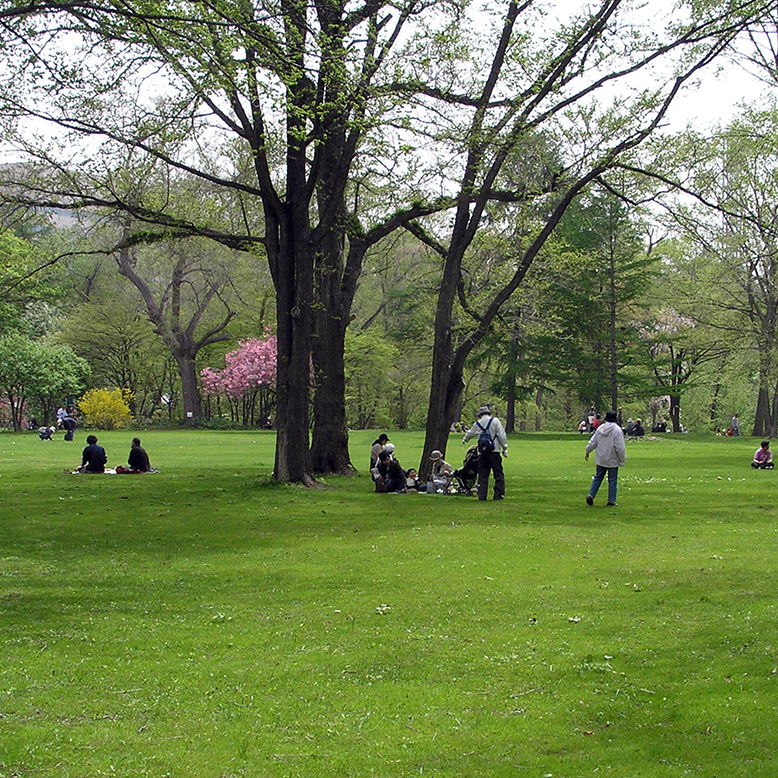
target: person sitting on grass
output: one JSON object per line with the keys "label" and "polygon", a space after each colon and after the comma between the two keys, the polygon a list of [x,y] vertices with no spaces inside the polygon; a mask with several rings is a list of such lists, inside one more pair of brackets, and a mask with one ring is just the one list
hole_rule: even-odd
{"label": "person sitting on grass", "polygon": [[104,473],[107,460],[107,456],[105,450],[97,444],[99,439],[94,435],[89,435],[86,440],[87,444],[82,453],[82,463],[77,472],[94,474],[97,473]]}
{"label": "person sitting on grass", "polygon": [[134,437],[131,443],[131,448],[128,457],[128,462],[131,473],[145,473],[152,470],[147,453],[141,446],[140,438]]}
{"label": "person sitting on grass", "polygon": [[430,479],[432,483],[432,491],[438,493],[447,491],[450,482],[453,475],[453,468],[443,458],[442,452],[438,450],[433,450],[431,454],[432,465]]}
{"label": "person sitting on grass", "polygon": [[159,471],[150,466],[149,458],[145,450],[141,446],[141,442],[137,437],[132,439],[131,448],[128,457],[128,466],[118,465],[115,471],[119,474],[137,474],[156,473]]}
{"label": "person sitting on grass", "polygon": [[755,469],[773,469],[774,465],[772,453],[769,447],[770,443],[766,440],[763,440],[754,455],[751,467]]}
{"label": "person sitting on grass", "polygon": [[420,483],[417,470],[412,468],[407,471],[406,478],[406,487],[408,491],[415,491],[417,492],[426,490],[426,485]]}
{"label": "person sitting on grass", "polygon": [[380,453],[377,467],[379,478],[377,485],[376,491],[387,493],[391,493],[405,491],[406,487],[406,474],[399,462],[390,455],[390,453],[385,450]]}

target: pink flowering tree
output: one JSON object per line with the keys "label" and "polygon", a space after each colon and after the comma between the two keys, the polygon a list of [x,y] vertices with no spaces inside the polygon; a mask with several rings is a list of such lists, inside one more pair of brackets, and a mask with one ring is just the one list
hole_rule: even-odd
{"label": "pink flowering tree", "polygon": [[264,425],[272,415],[275,405],[276,359],[277,348],[275,336],[268,335],[265,339],[251,339],[241,342],[239,348],[226,354],[225,367],[221,370],[206,368],[200,372],[204,393],[208,396],[224,397],[228,402],[232,421],[241,423],[247,426],[260,424]]}

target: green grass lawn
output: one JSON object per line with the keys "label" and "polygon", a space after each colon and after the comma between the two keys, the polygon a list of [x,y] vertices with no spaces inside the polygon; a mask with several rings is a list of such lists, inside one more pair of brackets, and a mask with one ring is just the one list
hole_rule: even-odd
{"label": "green grass lawn", "polygon": [[[358,477],[329,479],[323,491],[276,485],[271,482],[274,436],[265,432],[145,432],[142,440],[160,474],[147,476],[71,476],[62,470],[79,464],[84,432],[73,442],[41,443],[35,433],[0,435],[0,776],[135,776],[217,778],[224,776],[516,776],[529,778],[591,776],[778,776],[778,615],[775,595],[778,473],[748,468],[757,440],[678,436],[628,444],[617,509],[605,508],[606,483],[592,509],[583,502],[594,467],[583,460],[584,438],[573,435],[519,435],[511,440],[506,500],[500,503],[459,496],[374,494],[365,469],[374,432],[351,435]],[[125,461],[133,432],[99,433],[113,466]],[[418,465],[422,433],[393,433],[404,466]],[[447,460],[461,464],[460,436],[451,436]]]}

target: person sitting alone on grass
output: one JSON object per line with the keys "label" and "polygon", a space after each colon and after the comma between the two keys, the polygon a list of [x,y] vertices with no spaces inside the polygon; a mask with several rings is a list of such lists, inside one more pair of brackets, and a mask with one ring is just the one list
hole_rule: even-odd
{"label": "person sitting alone on grass", "polygon": [[93,474],[105,472],[105,465],[107,461],[107,456],[103,447],[98,445],[98,438],[94,435],[89,435],[86,440],[87,444],[82,453],[82,463],[77,472]]}
{"label": "person sitting alone on grass", "polygon": [[763,440],[754,455],[751,467],[755,469],[773,469],[774,465],[772,453],[770,449],[770,442],[766,440]]}

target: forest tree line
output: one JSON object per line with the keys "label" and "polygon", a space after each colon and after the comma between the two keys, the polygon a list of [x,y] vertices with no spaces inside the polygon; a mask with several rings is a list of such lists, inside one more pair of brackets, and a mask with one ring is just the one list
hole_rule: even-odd
{"label": "forest tree line", "polygon": [[[348,427],[424,427],[425,449],[444,448],[449,427],[486,402],[494,404],[511,429],[573,429],[587,407],[620,407],[633,414],[668,415],[674,430],[725,427],[730,413],[753,417],[753,434],[774,435],[777,411],[774,270],[776,109],[770,99],[717,129],[669,133],[664,124],[700,74],[723,56],[738,57],[774,89],[775,11],[770,2],[680,4],[671,17],[656,17],[665,4],[603,0],[554,24],[538,2],[494,4],[485,15],[470,6],[411,2],[401,4],[280,3],[158,5],[101,3],[2,5],[4,66],[0,82],[4,139],[20,160],[3,166],[0,181],[4,213],[2,338],[16,335],[69,350],[88,365],[80,383],[130,389],[136,418],[263,425],[270,418],[278,431],[275,477],[312,484],[317,473],[348,471]],[[273,338],[274,385],[256,385],[251,396],[213,392],[202,370],[221,370]]]}

